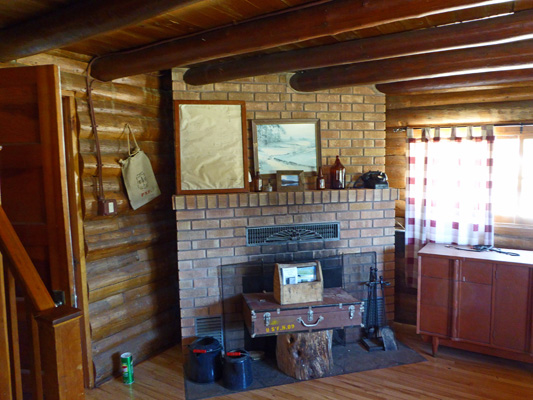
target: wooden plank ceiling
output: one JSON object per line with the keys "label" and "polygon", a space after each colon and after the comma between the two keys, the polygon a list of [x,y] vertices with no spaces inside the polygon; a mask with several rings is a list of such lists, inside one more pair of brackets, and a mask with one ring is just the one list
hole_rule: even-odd
{"label": "wooden plank ceiling", "polygon": [[[491,70],[520,70],[520,79],[533,79],[533,65],[530,61],[533,48],[533,0],[506,1],[430,0],[163,0],[156,2],[138,0],[0,0],[0,61],[8,61],[36,53],[58,48],[95,57],[91,73],[96,79],[107,80],[174,67],[191,67],[184,79],[193,85],[277,72],[297,72],[291,80],[291,86],[303,92],[348,85],[376,83],[386,92],[389,83],[420,80],[435,82],[442,76],[472,77],[468,82],[490,79]],[[433,56],[424,53],[438,54],[439,68],[430,68]],[[459,49],[480,45],[485,49],[470,52]],[[387,70],[382,78],[375,70]],[[516,58],[516,51],[520,51],[525,56]]]}

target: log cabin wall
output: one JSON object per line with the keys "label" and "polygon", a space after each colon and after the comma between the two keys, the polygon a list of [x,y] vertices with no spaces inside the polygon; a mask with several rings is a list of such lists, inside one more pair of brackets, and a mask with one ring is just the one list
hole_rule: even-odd
{"label": "log cabin wall", "polygon": [[[378,267],[388,281],[394,282],[394,201],[397,197],[397,190],[307,191],[303,193],[237,194],[175,196],[175,202],[178,231],[178,255],[183,345],[195,337],[195,318],[221,314],[219,282],[217,277],[219,266],[271,257],[273,252],[286,253],[286,246],[266,246],[246,247],[245,242],[245,227],[299,223],[313,221],[341,221],[341,240],[323,248],[323,244],[310,243],[301,245],[313,257],[320,253],[331,255],[354,252],[377,251]],[[245,100],[248,126],[250,169],[253,169],[251,119],[320,119],[322,162],[324,166],[332,165],[337,154],[347,169],[347,180],[352,184],[362,172],[385,168],[385,97],[372,86],[351,87],[312,93],[297,93],[287,85],[288,74],[267,75],[202,86],[191,86],[183,82],[183,69],[174,69],[173,74],[173,100]],[[393,319],[394,293],[392,289],[387,295],[387,314]],[[307,183],[307,189],[314,189],[315,180],[312,176]]]}
{"label": "log cabin wall", "polygon": [[[386,124],[386,170],[391,187],[399,189],[399,198],[396,202],[396,219],[405,227],[405,198],[407,163],[407,140],[405,127],[495,124],[509,124],[533,121],[533,82],[522,82],[513,87],[493,86],[485,88],[464,88],[454,91],[436,91],[428,93],[387,95],[386,100],[387,109]],[[403,259],[396,257],[396,319],[403,322],[416,323],[416,290],[405,286],[403,277],[405,277]],[[495,246],[528,250],[533,250],[533,233],[531,229],[512,229],[495,226]]]}
{"label": "log cabin wall", "polygon": [[[175,225],[171,197],[174,192],[175,182],[171,104],[170,97],[170,75],[140,75],[116,80],[112,83],[93,83],[93,97],[103,162],[103,181],[105,196],[117,200],[118,215],[107,217],[97,216],[96,152],[86,99],[85,72],[89,57],[62,51],[55,51],[0,65],[4,67],[51,64],[59,65],[63,96],[75,97],[76,124],[74,128],[79,147],[80,184],[83,201],[83,224],[92,357],[94,364],[94,376],[96,384],[120,372],[119,357],[122,352],[131,351],[135,363],[179,341],[179,310],[176,271]],[[163,195],[135,211],[131,209],[124,187],[118,160],[127,157],[127,141],[123,131],[125,122],[130,125],[140,146],[150,159]]]}

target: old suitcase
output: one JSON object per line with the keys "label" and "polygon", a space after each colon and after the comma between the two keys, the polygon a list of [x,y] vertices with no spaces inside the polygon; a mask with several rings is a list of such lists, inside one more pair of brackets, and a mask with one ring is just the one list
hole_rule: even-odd
{"label": "old suitcase", "polygon": [[261,336],[276,335],[280,333],[297,332],[309,332],[328,329],[336,329],[346,327],[361,325],[361,301],[355,298],[340,288],[328,288],[324,290],[322,301],[287,305],[280,305],[274,298],[273,293],[257,293],[243,294],[243,311],[245,323],[252,338]]}

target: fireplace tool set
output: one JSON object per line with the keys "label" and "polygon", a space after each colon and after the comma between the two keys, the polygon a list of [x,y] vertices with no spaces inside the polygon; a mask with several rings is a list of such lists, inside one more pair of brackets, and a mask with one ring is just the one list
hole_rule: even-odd
{"label": "fireplace tool set", "polygon": [[[390,285],[390,282],[385,282],[382,276],[377,279],[377,267],[371,267],[369,281],[364,284],[367,286],[367,299],[364,314],[361,325],[364,330],[363,338],[361,340],[364,347],[369,351],[382,350],[389,351],[398,349],[393,330],[388,326],[386,314],[384,287]],[[378,297],[378,285],[380,288],[382,297]]]}

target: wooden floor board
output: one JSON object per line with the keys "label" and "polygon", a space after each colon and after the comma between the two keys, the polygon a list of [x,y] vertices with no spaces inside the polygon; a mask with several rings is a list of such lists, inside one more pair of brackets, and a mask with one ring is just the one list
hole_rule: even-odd
{"label": "wooden floor board", "polygon": [[[430,356],[431,345],[422,341],[415,333],[413,326],[396,324],[395,329],[399,339],[425,357],[427,362],[337,376],[217,397],[217,400],[357,400],[511,400],[533,399],[533,365],[449,348],[441,347],[437,357]],[[185,399],[181,348],[177,346],[134,367],[135,383],[131,385],[124,385],[120,378],[104,383],[99,388],[86,392],[86,400],[116,400],[129,399],[156,400]]]}

